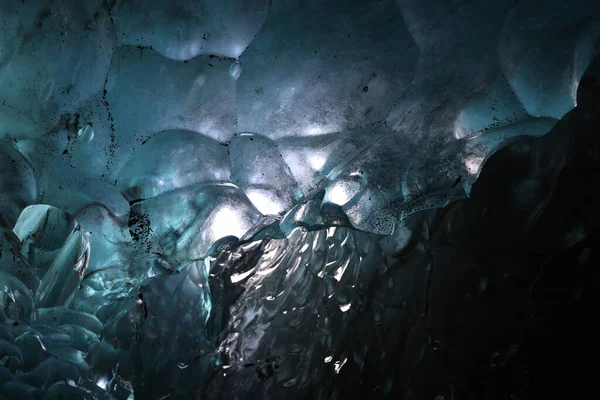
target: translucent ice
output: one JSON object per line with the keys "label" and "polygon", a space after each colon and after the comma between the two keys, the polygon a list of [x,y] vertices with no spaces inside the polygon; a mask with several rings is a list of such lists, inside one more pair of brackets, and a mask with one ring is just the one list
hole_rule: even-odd
{"label": "translucent ice", "polygon": [[107,207],[97,204],[93,204],[80,210],[76,215],[78,221],[90,244],[90,255],[88,269],[94,271],[107,267],[119,267],[126,271],[127,267],[126,259],[131,251],[132,239],[127,224],[127,216],[123,217],[119,217],[111,212]]}
{"label": "translucent ice", "polygon": [[[0,398],[73,399],[191,398],[224,399],[463,398],[461,378],[494,368],[494,378],[503,379],[502,364],[516,377],[521,367],[509,362],[522,343],[523,329],[537,318],[536,294],[556,268],[545,268],[555,259],[579,272],[595,254],[586,238],[598,227],[598,196],[592,192],[598,175],[598,40],[600,36],[598,2],[395,0],[328,1],[306,0],[90,0],[4,1],[0,6],[0,394]],[[574,305],[584,294],[578,288],[568,301]],[[498,392],[486,383],[481,396]],[[489,342],[500,343],[488,359]]]}
{"label": "translucent ice", "polygon": [[291,208],[295,202],[301,195],[290,169],[284,161],[275,143],[266,137],[259,135],[246,133],[236,136],[231,142],[229,147],[232,169],[232,182],[245,191],[247,195],[256,207],[264,214],[276,214]]}
{"label": "translucent ice", "polygon": [[85,174],[69,165],[59,157],[48,154],[44,149],[39,149],[36,168],[39,174],[40,202],[58,207],[72,214],[89,205],[98,203],[106,206],[113,213],[120,216],[126,215],[130,209],[127,202],[113,185],[92,176]]}
{"label": "translucent ice", "polygon": [[237,58],[250,43],[269,13],[270,1],[266,0],[195,0],[175,3],[164,0],[154,0],[149,2],[140,0],[117,1],[113,11],[117,29],[117,36],[122,43],[137,46],[150,46],[167,57],[178,60],[188,60],[202,54],[214,54]]}
{"label": "translucent ice", "polygon": [[1,162],[0,173],[0,226],[11,229],[14,225],[20,213],[27,205],[31,204],[36,200],[38,187],[36,177],[33,168],[28,160],[10,143],[0,143],[0,158]]}
{"label": "translucent ice", "polygon": [[46,307],[68,305],[76,291],[82,278],[85,274],[87,270],[90,249],[89,243],[84,233],[78,225],[68,237],[64,245],[41,280],[40,284],[35,297],[37,307]]}
{"label": "translucent ice", "polygon": [[[230,177],[228,153],[226,148],[222,146],[215,140],[196,132],[175,130],[158,133],[146,141],[142,145],[122,168],[117,177],[117,182],[116,186],[128,200],[135,200],[151,198],[165,192],[198,183],[228,181]],[[147,162],[152,159],[152,163]]]}
{"label": "translucent ice", "polygon": [[[84,170],[89,168],[113,184],[117,174],[130,157],[132,153],[156,133],[171,129],[181,129],[198,132],[222,142],[229,140],[236,131],[235,102],[235,81],[227,72],[232,61],[218,57],[201,56],[184,63],[166,58],[154,50],[121,45],[114,54],[105,88],[106,93],[87,106],[91,110],[80,113],[89,115],[90,120],[81,120],[82,125],[92,121],[95,114],[105,114],[109,123],[94,124],[94,138],[90,144],[81,144],[77,164],[91,162],[105,164],[92,167],[83,166]],[[96,159],[88,160],[82,154],[91,152]],[[143,74],[138,73],[140,69],[144,70]]]}
{"label": "translucent ice", "polygon": [[24,245],[35,245],[41,249],[52,250],[60,248],[77,223],[71,215],[55,207],[41,204],[30,206],[23,210],[13,230]]}
{"label": "translucent ice", "polygon": [[56,207],[40,204],[30,206],[23,210],[13,230],[18,237],[22,244],[21,252],[28,261],[30,265],[38,269],[38,275],[43,274],[48,268],[74,228],[78,225],[73,216]]}
{"label": "translucent ice", "polygon": [[273,139],[289,136],[315,136],[359,127],[384,119],[393,103],[411,83],[419,51],[406,28],[402,14],[393,1],[366,1],[337,3],[333,6],[321,1],[291,1],[276,2],[269,17],[260,32],[240,58],[245,70],[237,82],[237,107],[240,131],[256,132]]}
{"label": "translucent ice", "polygon": [[538,0],[517,5],[511,9],[502,29],[500,40],[499,53],[502,68],[512,88],[527,111],[530,115],[561,118],[576,105],[576,93],[579,81],[594,55],[593,44],[600,36],[600,24],[589,17],[590,13],[597,13],[600,9],[597,3],[592,2],[583,7],[573,7],[567,3],[560,2],[548,12],[541,15],[538,10],[547,3]]}
{"label": "translucent ice", "polygon": [[21,242],[14,232],[0,227],[0,271],[7,273],[16,278],[30,290],[34,293],[37,288],[39,283],[39,279],[34,268],[29,263],[23,255]]}
{"label": "translucent ice", "polygon": [[153,253],[177,264],[203,258],[216,241],[227,236],[241,237],[258,221],[260,214],[241,190],[232,184],[216,183],[212,184],[199,184],[164,193],[151,199],[134,204],[130,218],[130,230],[134,239]]}
{"label": "translucent ice", "polygon": [[113,45],[113,38],[106,3],[101,0],[93,0],[82,2],[75,0],[53,1],[39,0],[18,3],[4,2],[0,5],[0,19],[3,33],[0,39],[0,118],[1,137],[8,134],[15,138],[40,137],[65,123],[80,103],[102,89],[110,63]]}

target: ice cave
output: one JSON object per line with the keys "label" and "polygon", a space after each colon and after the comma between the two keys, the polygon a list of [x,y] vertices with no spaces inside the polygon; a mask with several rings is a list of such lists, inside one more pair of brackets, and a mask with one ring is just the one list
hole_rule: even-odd
{"label": "ice cave", "polygon": [[0,0],[0,399],[174,400],[179,399],[233,400],[294,399],[519,400],[595,398],[599,332],[594,323],[600,304],[600,0]]}

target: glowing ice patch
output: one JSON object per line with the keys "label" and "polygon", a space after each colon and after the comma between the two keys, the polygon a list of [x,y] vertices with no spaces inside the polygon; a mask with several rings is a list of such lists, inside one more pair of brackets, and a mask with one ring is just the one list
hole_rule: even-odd
{"label": "glowing ice patch", "polygon": [[107,390],[109,381],[108,380],[106,377],[102,377],[96,381],[96,385],[102,389],[105,390]]}
{"label": "glowing ice patch", "polygon": [[284,210],[283,204],[279,202],[271,196],[260,191],[250,189],[246,191],[247,198],[248,197],[256,208],[263,214],[278,214]]}
{"label": "glowing ice patch", "polygon": [[459,114],[459,115],[454,122],[453,133],[454,138],[457,139],[461,139],[467,136],[468,132],[465,126],[466,125],[465,120],[465,116],[464,111]]}
{"label": "glowing ice patch", "polygon": [[339,374],[342,368],[345,364],[347,362],[347,358],[343,358],[345,359],[337,361],[334,364],[334,369],[336,374]]}
{"label": "glowing ice patch", "polygon": [[332,186],[328,187],[326,193],[325,197],[325,201],[341,206],[345,205],[347,203],[356,195],[360,188],[360,183],[353,181],[336,181]]}
{"label": "glowing ice patch", "polygon": [[215,212],[211,226],[211,236],[214,238],[221,238],[232,235],[240,238],[246,231],[241,224],[242,219],[238,211],[230,207],[226,206]]}
{"label": "glowing ice patch", "polygon": [[485,159],[484,157],[469,156],[465,159],[464,164],[470,174],[474,175],[479,173],[481,167]]}
{"label": "glowing ice patch", "polygon": [[316,153],[308,155],[308,161],[310,165],[313,170],[318,171],[325,165],[326,161],[326,156],[325,158],[322,154]]}
{"label": "glowing ice patch", "polygon": [[315,136],[327,134],[333,132],[337,132],[341,130],[340,126],[336,124],[321,125],[319,124],[313,124],[308,127],[305,131],[306,135],[311,136]]}

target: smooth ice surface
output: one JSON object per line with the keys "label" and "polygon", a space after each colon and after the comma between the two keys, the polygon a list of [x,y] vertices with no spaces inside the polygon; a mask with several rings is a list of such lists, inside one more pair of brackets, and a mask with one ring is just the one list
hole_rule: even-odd
{"label": "smooth ice surface", "polygon": [[36,200],[38,188],[38,183],[33,169],[29,161],[10,143],[0,143],[0,158],[2,163],[0,170],[0,226],[8,228],[12,228],[18,217],[22,209]]}
{"label": "smooth ice surface", "polygon": [[13,230],[24,245],[35,245],[41,249],[48,250],[55,250],[60,248],[77,223],[69,214],[58,208],[51,206],[40,204],[27,207],[23,210]]}
{"label": "smooth ice surface", "polygon": [[229,150],[232,171],[231,176],[232,182],[245,191],[255,207],[264,214],[277,214],[291,208],[301,196],[299,189],[290,169],[283,159],[275,143],[264,136],[246,133],[235,136],[229,145]]}
{"label": "smooth ice surface", "polygon": [[240,58],[245,69],[237,83],[237,110],[240,131],[261,133],[272,139],[290,136],[315,136],[354,128],[383,120],[394,102],[411,83],[420,51],[406,28],[401,12],[392,0],[378,1],[353,1],[337,3],[333,6],[322,1],[275,1],[270,16],[257,36]]}
{"label": "smooth ice surface", "polygon": [[59,1],[40,0],[15,3],[10,1],[0,3],[0,26],[3,32],[0,38],[0,119],[1,136],[8,134],[14,137],[40,137],[59,128],[75,107],[102,89],[111,60],[114,42],[108,11],[101,0],[80,1],[76,0],[63,0]]}
{"label": "smooth ice surface", "polygon": [[69,165],[59,157],[45,153],[45,149],[40,149],[37,168],[39,179],[40,201],[64,209],[73,214],[87,205],[97,203],[103,204],[114,213],[121,216],[126,215],[129,210],[127,202],[121,195],[114,186],[98,178],[82,173]]}
{"label": "smooth ice surface", "polygon": [[190,0],[174,2],[165,0],[118,0],[112,14],[115,19],[117,37],[122,44],[151,47],[163,55],[176,60],[188,60],[203,54],[212,54],[235,58],[239,57],[252,40],[269,14],[271,2],[267,0]]}
{"label": "smooth ice surface", "polygon": [[90,247],[84,232],[83,233],[79,226],[72,231],[64,245],[53,261],[45,275],[42,277],[40,285],[36,293],[35,299],[37,307],[68,306],[82,278],[87,271],[89,257]]}
{"label": "smooth ice surface", "polygon": [[39,283],[39,278],[34,269],[22,253],[22,245],[18,237],[10,230],[0,228],[0,247],[1,251],[0,258],[0,270],[13,276],[22,282],[30,291],[35,292]]}
{"label": "smooth ice surface", "polygon": [[128,46],[121,46],[116,49],[105,86],[106,92],[98,94],[78,110],[81,128],[91,123],[95,134],[90,142],[83,140],[77,135],[78,129],[71,133],[65,145],[69,153],[64,156],[76,169],[104,179],[113,184],[119,172],[136,150],[157,133],[168,130],[186,130],[200,133],[220,142],[227,142],[236,132],[235,99],[235,81],[229,74],[231,60],[213,56],[203,56],[184,62],[168,59],[151,49]]}
{"label": "smooth ice surface", "polygon": [[117,177],[117,189],[129,200],[147,199],[168,191],[199,183],[229,181],[230,177],[228,152],[226,148],[222,146],[215,140],[196,132],[175,130],[161,132],[146,140],[122,168]]}
{"label": "smooth ice surface", "polygon": [[241,190],[232,184],[215,183],[213,184],[196,184],[183,189],[175,190],[135,204],[130,219],[130,228],[133,238],[154,254],[163,257],[169,262],[181,263],[203,258],[216,241],[227,236],[234,236],[240,238],[258,221],[260,214]]}
{"label": "smooth ice surface", "polygon": [[560,2],[541,16],[538,10],[547,3],[537,0],[520,4],[512,8],[503,26],[499,42],[499,54],[503,71],[515,93],[529,114],[535,116],[545,116],[561,118],[576,105],[576,92],[580,80],[596,51],[593,44],[600,33],[600,24],[590,17],[590,13],[598,12],[598,5],[591,3],[583,7],[574,7],[565,2]]}

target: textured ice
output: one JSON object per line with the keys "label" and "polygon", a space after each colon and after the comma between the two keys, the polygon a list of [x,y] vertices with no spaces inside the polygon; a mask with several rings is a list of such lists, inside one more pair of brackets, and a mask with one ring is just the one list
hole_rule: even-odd
{"label": "textured ice", "polygon": [[21,211],[27,206],[35,202],[37,195],[38,186],[34,171],[29,161],[10,143],[0,143],[0,155],[1,159],[0,178],[0,226],[11,229],[17,220]]}
{"label": "textured ice", "polygon": [[[113,184],[120,170],[136,150],[157,133],[168,130],[187,130],[201,133],[218,141],[227,142],[236,132],[235,99],[235,80],[228,74],[232,60],[212,55],[198,57],[184,63],[166,58],[151,49],[120,45],[115,51],[105,87],[106,92],[98,94],[78,110],[80,127],[69,135],[66,158],[79,170],[104,179]],[[89,143],[77,136],[78,129],[89,123],[93,124],[94,136]]]}
{"label": "textured ice", "polygon": [[172,2],[164,0],[126,0],[115,2],[114,14],[117,37],[122,44],[151,47],[164,56],[177,60],[188,60],[202,54],[213,54],[236,58],[239,57],[252,40],[269,14],[270,1],[266,0],[196,0]]}
{"label": "textured ice", "polygon": [[126,199],[131,200],[147,199],[168,191],[199,183],[229,181],[230,177],[229,157],[226,148],[222,146],[215,140],[193,131],[164,131],[153,136],[142,145],[122,168],[117,177],[117,182],[116,186]]}
{"label": "textured ice", "polygon": [[[595,257],[598,217],[598,151],[600,2],[524,1],[369,0],[338,2],[307,0],[148,0],[26,0],[0,3],[0,376],[0,398],[47,399],[188,399],[316,399],[371,398],[440,399],[528,397],[527,391],[504,393],[497,380],[530,381],[519,349],[529,346],[526,330],[554,331],[537,323],[545,314],[562,312],[540,294],[553,270],[581,271]],[[580,299],[587,277],[568,294],[570,305]]]}
{"label": "textured ice", "polygon": [[290,0],[274,2],[270,15],[260,32],[240,58],[245,69],[237,83],[237,105],[239,130],[263,134],[272,139],[290,136],[315,136],[354,128],[383,120],[394,102],[411,83],[420,51],[407,30],[400,10],[392,0],[380,1],[355,1],[336,3],[334,7],[326,2]]}
{"label": "textured ice", "polygon": [[124,301],[129,307],[106,323],[102,334],[103,338],[126,352],[115,356],[118,359],[133,358],[133,363],[117,371],[124,380],[132,380],[136,387],[135,395],[160,397],[173,393],[190,393],[190,389],[210,376],[218,359],[218,352],[215,346],[206,340],[206,323],[211,311],[210,289],[208,281],[208,267],[202,260],[185,264],[178,275],[168,275],[152,278],[140,288],[134,301]]}
{"label": "textured ice", "polygon": [[254,134],[244,133],[235,137],[229,145],[229,152],[231,160],[231,181],[244,191],[255,206],[264,214],[277,214],[291,208],[302,195],[288,166],[283,159],[275,143],[266,137]]}
{"label": "textured ice", "polygon": [[204,258],[214,243],[220,239],[229,236],[240,238],[259,220],[260,214],[242,191],[231,183],[208,183],[195,185],[165,193],[151,199],[134,204],[130,216],[130,229],[133,239],[153,256],[157,256],[170,265]]}
{"label": "textured ice", "polygon": [[0,38],[0,124],[3,136],[7,134],[17,138],[30,137],[38,138],[56,130],[69,119],[74,108],[102,89],[110,63],[114,43],[108,11],[101,0],[93,0],[82,2],[75,0],[54,1],[40,0],[21,2],[3,2],[0,6],[0,24],[3,33]]}
{"label": "textured ice", "polygon": [[63,246],[42,278],[35,297],[36,305],[40,307],[60,306],[64,305],[68,306],[77,289],[82,278],[86,274],[88,264],[90,247],[85,234],[79,226],[74,229],[66,240]]}
{"label": "textured ice", "polygon": [[72,232],[78,225],[77,221],[71,215],[56,207],[40,204],[35,204],[24,209],[13,229],[14,232],[22,243],[21,253],[28,262],[31,267],[35,268],[37,276],[43,276],[51,265],[57,255],[61,250],[67,239]]}
{"label": "textured ice", "polygon": [[[234,279],[246,289],[232,310],[226,337],[221,345],[230,362],[219,378],[223,380],[222,387],[226,389],[219,398],[254,393],[260,397],[296,396],[314,393],[337,373],[353,349],[344,343],[343,331],[354,325],[365,300],[361,294],[377,273],[380,263],[376,241],[367,235],[344,228],[332,228],[311,232],[296,227],[287,238],[269,242],[261,250],[250,277],[242,280]],[[273,391],[264,385],[263,381],[272,377],[279,387]],[[232,280],[238,275],[241,271],[231,276]],[[246,368],[250,364],[256,368]]]}

